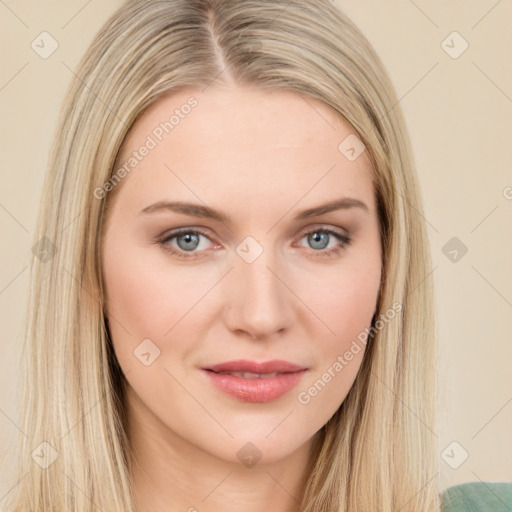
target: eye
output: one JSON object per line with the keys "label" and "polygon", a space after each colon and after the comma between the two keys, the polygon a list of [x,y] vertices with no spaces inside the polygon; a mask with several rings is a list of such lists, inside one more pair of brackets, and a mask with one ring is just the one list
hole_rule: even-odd
{"label": "eye", "polygon": [[[194,258],[198,256],[200,251],[196,251],[200,245],[201,238],[205,238],[209,240],[205,232],[197,229],[183,229],[181,230],[172,232],[169,236],[164,237],[159,243],[164,249],[169,251],[179,257],[186,258]],[[169,243],[175,239],[176,239],[176,245]]]}
{"label": "eye", "polygon": [[[203,256],[207,248],[201,247],[201,237],[210,240],[205,231],[197,229],[184,228],[173,232],[157,242],[164,248],[164,249],[181,258],[195,258]],[[303,234],[300,240],[306,238],[313,250],[314,256],[336,256],[352,241],[350,237],[343,232],[339,232],[333,229],[322,227],[307,232]],[[334,247],[328,247],[330,242],[333,237],[337,243]],[[176,244],[172,243],[175,239]]]}
{"label": "eye", "polygon": [[[351,238],[344,233],[328,228],[322,228],[311,230],[307,232],[302,236],[301,240],[305,238],[307,239],[307,243],[314,249],[313,253],[318,253],[314,256],[336,256],[347,246],[352,242]],[[337,244],[333,247],[327,248],[333,236],[337,240]]]}

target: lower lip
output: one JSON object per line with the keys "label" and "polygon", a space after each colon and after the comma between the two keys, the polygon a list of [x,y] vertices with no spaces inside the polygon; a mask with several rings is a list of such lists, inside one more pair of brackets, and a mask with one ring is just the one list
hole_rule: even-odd
{"label": "lower lip", "polygon": [[306,370],[281,374],[274,377],[264,378],[244,378],[226,374],[221,374],[206,370],[206,372],[214,385],[222,391],[231,396],[241,401],[256,403],[264,403],[276,400],[295,387],[299,382]]}

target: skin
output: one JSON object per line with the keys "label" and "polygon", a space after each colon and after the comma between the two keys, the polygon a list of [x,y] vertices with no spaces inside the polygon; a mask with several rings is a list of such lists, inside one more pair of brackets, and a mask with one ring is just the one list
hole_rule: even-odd
{"label": "skin", "polygon": [[[197,511],[261,511],[296,512],[307,474],[306,467],[318,432],[340,406],[354,382],[364,354],[364,346],[308,404],[300,403],[297,396],[316,382],[371,322],[376,307],[382,270],[379,223],[367,152],[350,162],[337,147],[354,129],[325,104],[289,91],[266,92],[253,88],[211,86],[204,91],[193,89],[167,95],[148,108],[134,124],[122,146],[119,167],[173,111],[194,95],[199,104],[111,191],[101,247],[102,270],[105,284],[106,314],[116,355],[127,380],[127,410],[134,488],[141,510]],[[212,385],[202,366],[238,359],[261,361],[283,359],[308,368],[298,386],[273,402],[249,404],[227,395]],[[160,200],[194,202],[226,213],[232,224],[166,211],[143,214],[140,210]],[[353,197],[367,204],[368,211],[353,206],[299,221],[293,219],[298,212],[342,197]],[[182,227],[205,230],[190,258],[180,258],[164,248],[170,246],[185,255],[194,242],[180,238],[157,242]],[[235,251],[248,235],[254,238],[264,251],[250,264]],[[145,338],[161,351],[148,367],[133,353]],[[345,246],[332,235],[317,241],[306,233],[327,227],[349,235],[353,241]],[[252,468],[242,463],[236,453],[250,441],[262,457]],[[324,255],[332,247],[341,247],[337,255]]]}

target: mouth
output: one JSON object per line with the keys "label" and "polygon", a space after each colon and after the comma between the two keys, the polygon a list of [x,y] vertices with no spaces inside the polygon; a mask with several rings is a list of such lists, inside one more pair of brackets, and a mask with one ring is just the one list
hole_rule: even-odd
{"label": "mouth", "polygon": [[249,373],[261,375],[276,373],[276,374],[289,373],[305,370],[305,367],[297,364],[282,360],[275,360],[264,362],[260,362],[245,360],[238,360],[234,361],[226,362],[203,368],[217,373]]}
{"label": "mouth", "polygon": [[269,373],[262,373],[240,372],[233,372],[225,371],[223,372],[213,372],[222,375],[230,375],[241,378],[258,378],[263,379],[268,378],[272,378],[282,374],[277,372]]}
{"label": "mouth", "polygon": [[273,401],[286,394],[298,384],[307,368],[290,362],[277,360],[260,363],[252,361],[240,360],[218,364],[210,367],[201,368],[217,388],[233,398],[241,401],[255,403],[263,403]]}

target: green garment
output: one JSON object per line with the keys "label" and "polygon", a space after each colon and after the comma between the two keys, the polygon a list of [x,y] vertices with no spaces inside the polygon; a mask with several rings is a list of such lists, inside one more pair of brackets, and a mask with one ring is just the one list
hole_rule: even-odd
{"label": "green garment", "polygon": [[442,512],[512,512],[512,482],[479,482],[468,482],[450,487],[444,490],[442,494]]}

